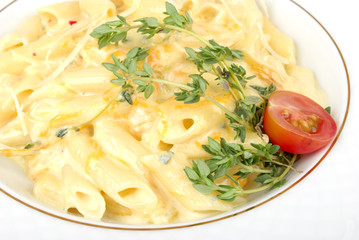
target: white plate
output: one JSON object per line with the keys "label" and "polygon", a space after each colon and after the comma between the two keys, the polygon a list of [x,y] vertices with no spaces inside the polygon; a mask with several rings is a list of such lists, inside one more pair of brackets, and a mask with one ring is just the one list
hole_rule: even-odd
{"label": "white plate", "polygon": [[[298,63],[313,70],[319,80],[321,87],[327,92],[334,116],[340,130],[347,113],[348,97],[348,81],[346,68],[341,55],[337,47],[331,38],[320,24],[308,13],[293,2],[289,0],[266,0],[271,19],[279,28],[292,37],[296,41],[298,49]],[[32,197],[31,192],[31,183],[13,163],[2,159],[0,162],[0,189],[18,201],[31,206],[36,209],[64,219],[69,219],[93,225],[99,225],[100,223],[77,218],[51,210]],[[313,170],[321,160],[323,156],[327,154],[331,146],[328,147],[304,160],[299,162],[296,168],[306,170],[303,174],[299,175],[292,173],[286,186],[262,196],[262,195],[250,202],[250,204],[232,212],[223,214],[214,218],[204,220],[209,221],[219,218],[226,218],[239,212],[244,211],[268,200],[287,190],[294,185]],[[58,1],[49,1],[33,0],[31,1],[19,0],[0,13],[0,22],[10,24],[0,24],[0,35],[9,32],[23,19],[34,13],[36,7]],[[221,227],[223,229],[228,229],[227,225],[232,226],[235,222],[243,224],[243,218],[252,221],[257,217],[262,219],[264,209],[268,209],[268,203],[260,207],[250,211],[250,215],[244,214],[224,220],[210,224],[206,224],[196,229],[206,229],[211,233],[209,226]],[[106,223],[102,225],[111,228],[127,227]],[[273,202],[279,202],[289,198],[285,197],[278,198],[270,202],[273,207]],[[57,221],[44,215],[40,219],[48,219],[48,221]],[[17,208],[22,209],[19,205],[12,202],[11,204]],[[29,211],[29,217],[32,214],[37,216],[34,211]],[[269,222],[264,227],[273,226],[273,223]],[[322,165],[329,161],[327,156]],[[334,150],[339,153],[340,148],[336,147]],[[286,212],[294,210],[286,208]],[[317,169],[311,175],[317,174]],[[195,224],[202,223],[203,221],[192,223]],[[188,230],[177,230],[176,231],[183,232]],[[283,196],[290,195],[290,191]],[[309,198],[309,202],[316,200]],[[172,227],[177,225],[171,225],[166,227]],[[70,223],[71,226],[78,225]],[[314,6],[321,6],[319,3]],[[7,214],[12,214],[9,210]],[[311,6],[308,2],[307,6]],[[279,209],[275,207],[272,209]]]}

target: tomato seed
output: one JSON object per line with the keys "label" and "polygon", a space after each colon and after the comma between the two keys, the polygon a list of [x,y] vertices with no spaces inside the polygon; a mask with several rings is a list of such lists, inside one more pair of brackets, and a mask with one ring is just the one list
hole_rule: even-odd
{"label": "tomato seed", "polygon": [[316,116],[314,115],[310,115],[309,118],[312,119],[312,120],[318,122],[316,121],[321,120]]}
{"label": "tomato seed", "polygon": [[286,109],[282,111],[281,115],[284,119],[288,121],[290,119],[291,115],[289,111],[289,110]]}
{"label": "tomato seed", "polygon": [[300,127],[302,131],[310,133],[308,132],[311,132],[311,128],[308,123],[308,122],[304,120],[300,120]]}
{"label": "tomato seed", "polygon": [[293,126],[298,128],[299,126],[299,125],[298,121],[294,120],[292,120],[291,123]]}

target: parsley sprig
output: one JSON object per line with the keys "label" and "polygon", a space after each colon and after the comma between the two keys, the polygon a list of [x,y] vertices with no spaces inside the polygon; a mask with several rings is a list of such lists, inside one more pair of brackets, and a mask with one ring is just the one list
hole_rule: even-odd
{"label": "parsley sprig", "polygon": [[[283,178],[291,168],[296,159],[296,155],[289,155],[279,150],[279,146],[269,143],[265,145],[257,144],[252,144],[252,149],[245,149],[243,145],[235,143],[229,143],[223,138],[218,142],[209,137],[208,140],[208,145],[202,145],[203,149],[213,157],[204,161],[200,159],[192,162],[192,168],[187,166],[184,170],[189,180],[193,183],[193,187],[203,194],[209,194],[214,191],[218,193],[217,197],[222,200],[229,201],[233,201],[236,197],[251,193],[253,193],[267,189],[273,189],[281,186],[287,181]],[[253,174],[257,174],[255,181],[264,185],[255,189],[244,190],[239,184],[238,180],[245,178]],[[224,177],[232,181],[232,185],[222,185],[220,180]],[[236,171],[233,175],[229,173],[229,169]]]}

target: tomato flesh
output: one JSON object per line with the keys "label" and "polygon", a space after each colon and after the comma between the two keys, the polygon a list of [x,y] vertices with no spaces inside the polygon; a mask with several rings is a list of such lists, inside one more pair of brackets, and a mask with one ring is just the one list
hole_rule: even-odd
{"label": "tomato flesh", "polygon": [[336,123],[327,111],[318,104],[306,96],[294,92],[286,91],[276,91],[269,96],[268,103],[264,116],[263,127],[264,125],[264,130],[272,143],[280,146],[282,150],[292,153],[303,154],[313,152],[327,145],[335,136],[337,129]]}

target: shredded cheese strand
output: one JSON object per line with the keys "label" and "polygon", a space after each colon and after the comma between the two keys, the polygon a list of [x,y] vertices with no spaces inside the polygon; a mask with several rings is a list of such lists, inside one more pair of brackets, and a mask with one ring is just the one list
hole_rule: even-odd
{"label": "shredded cheese strand", "polygon": [[37,65],[38,63],[38,61],[31,57],[27,57],[29,56],[23,54],[19,54],[18,52],[13,49],[11,50],[10,51],[10,52],[14,58],[22,60],[25,62],[30,64],[31,65]]}
{"label": "shredded cheese strand", "polygon": [[130,15],[135,12],[135,11],[139,9],[141,2],[141,0],[134,0],[133,5],[133,6],[118,14],[121,16],[126,17]]}
{"label": "shredded cheese strand", "polygon": [[260,4],[264,13],[264,15],[268,18],[269,18],[269,14],[267,6],[264,2],[264,0],[260,0]]}
{"label": "shredded cheese strand", "polygon": [[[79,41],[74,49],[60,66],[48,77],[40,83],[42,86],[52,81],[58,77],[65,69],[76,57],[82,49],[83,49],[90,37],[90,34],[97,25],[98,21],[95,20],[89,25],[84,37]],[[127,17],[128,15],[133,13],[136,9],[134,8],[130,8],[119,14],[122,16]],[[96,18],[96,16],[95,16],[91,18],[94,19],[101,19],[104,17]],[[139,5],[139,1],[136,1],[138,4]]]}
{"label": "shredded cheese strand", "polygon": [[[264,34],[262,28],[258,22],[257,26],[260,33],[260,40],[263,45],[268,52],[274,57],[276,58],[281,62],[285,64],[289,64],[289,60],[281,56],[272,49],[269,44],[267,40],[265,39]],[[231,10],[225,0],[220,0],[221,2],[224,6],[235,23],[241,27],[243,26],[233,14]],[[262,6],[266,15],[268,16],[268,14],[266,6],[265,6],[263,1],[261,1]]]}
{"label": "shredded cheese strand", "polygon": [[90,37],[90,35],[89,35],[93,30],[97,23],[97,21],[93,21],[89,26],[88,30],[86,32],[85,36],[78,42],[76,46],[73,50],[61,65],[48,77],[39,84],[44,85],[52,81],[58,77],[65,69],[76,57],[79,53],[84,47]]}
{"label": "shredded cheese strand", "polygon": [[274,57],[278,59],[278,60],[284,64],[289,64],[289,60],[281,56],[272,49],[267,40],[266,38],[265,40],[265,36],[263,32],[263,27],[258,21],[257,25],[258,31],[259,29],[260,36],[260,40],[263,45],[268,52]]}
{"label": "shredded cheese strand", "polygon": [[18,118],[19,117],[24,136],[27,136],[29,132],[24,118],[24,114],[22,109],[19,103],[18,99],[16,95],[12,89],[12,88],[9,87],[5,88],[10,92],[14,102],[17,114]]}
{"label": "shredded cheese strand", "polygon": [[57,45],[60,40],[69,35],[73,33],[75,33],[81,30],[83,30],[87,28],[89,24],[90,21],[86,21],[88,22],[80,22],[72,26],[70,26],[70,28],[65,31],[65,33],[58,38],[56,40],[51,46],[46,55],[45,62],[48,67],[48,63],[50,56],[54,49]]}
{"label": "shredded cheese strand", "polygon": [[0,143],[0,151],[3,150],[8,150],[8,149],[12,150],[16,150],[16,148],[11,147],[7,145]]}
{"label": "shredded cheese strand", "polygon": [[243,24],[241,23],[240,22],[233,14],[231,10],[225,0],[220,0],[223,5],[226,9],[230,16],[236,24],[242,28],[243,28]]}

